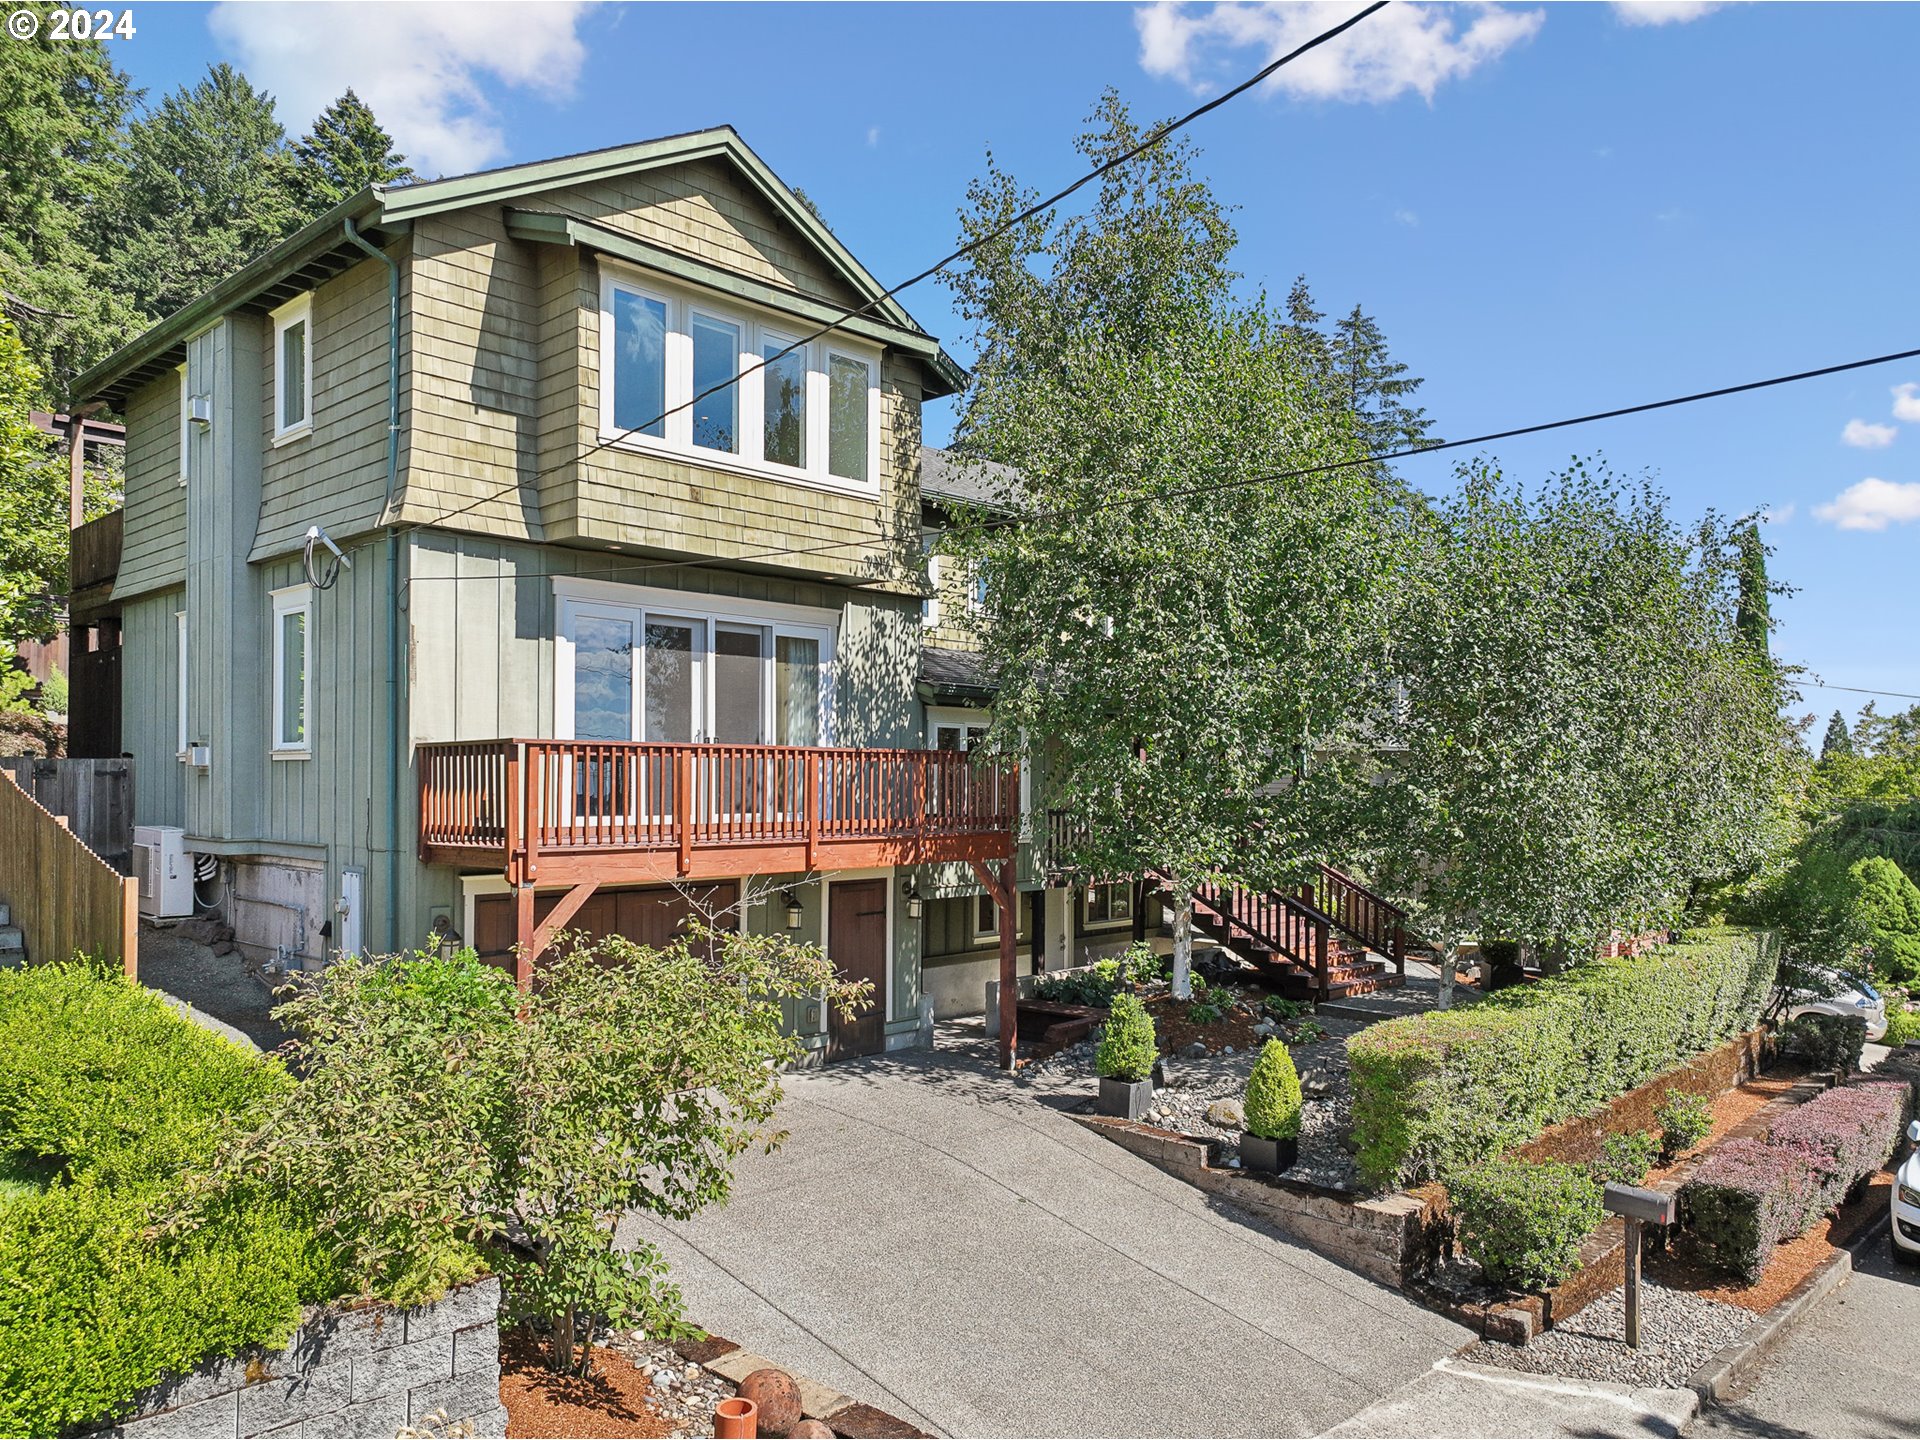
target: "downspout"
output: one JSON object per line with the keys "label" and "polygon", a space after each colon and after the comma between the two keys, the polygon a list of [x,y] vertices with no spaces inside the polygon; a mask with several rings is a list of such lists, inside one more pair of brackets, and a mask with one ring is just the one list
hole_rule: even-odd
{"label": "downspout", "polygon": [[350,216],[343,219],[345,237],[369,255],[383,262],[389,270],[389,328],[388,431],[386,497],[381,516],[386,528],[386,569],[389,601],[386,611],[386,688],[388,813],[387,820],[387,895],[390,915],[386,949],[399,950],[399,855],[401,788],[400,757],[400,644],[399,625],[400,565],[399,532],[394,520],[400,426],[400,268],[395,260],[363,237]]}

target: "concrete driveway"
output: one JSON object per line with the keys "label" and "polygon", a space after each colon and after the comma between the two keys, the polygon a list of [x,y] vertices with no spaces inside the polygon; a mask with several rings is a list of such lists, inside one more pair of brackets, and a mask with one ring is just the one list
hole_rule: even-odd
{"label": "concrete driveway", "polygon": [[1032,1092],[985,1068],[985,1046],[873,1058],[790,1079],[780,1118],[792,1133],[781,1151],[743,1159],[733,1202],[684,1224],[637,1216],[627,1224],[662,1247],[698,1324],[931,1431],[960,1435],[1314,1435],[1346,1419],[1472,1339],[1465,1330],[1253,1223],[1087,1131]]}

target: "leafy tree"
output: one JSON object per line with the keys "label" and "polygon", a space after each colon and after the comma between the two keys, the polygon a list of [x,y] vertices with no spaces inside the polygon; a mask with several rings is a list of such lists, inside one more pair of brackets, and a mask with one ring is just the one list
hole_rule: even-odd
{"label": "leafy tree", "polygon": [[1855,862],[1847,874],[1857,889],[1857,902],[1871,952],[1873,969],[1883,978],[1904,984],[1920,980],[1920,889],[1891,859],[1873,855]]}
{"label": "leafy tree", "polygon": [[501,1276],[511,1309],[552,1326],[551,1367],[584,1375],[599,1324],[674,1333],[682,1307],[660,1252],[649,1243],[615,1244],[618,1220],[636,1209],[682,1219],[730,1195],[732,1162],[749,1148],[783,1138],[769,1128],[780,1094],[780,1067],[800,1057],[799,1041],[782,1033],[781,999],[822,996],[843,1010],[867,1004],[872,987],[842,982],[821,952],[778,936],[727,935],[698,928],[663,949],[565,936],[530,996],[466,951],[450,964],[430,956],[340,959],[276,1014],[295,1032],[294,1069],[303,1077],[258,1130],[229,1142],[211,1179],[175,1224],[186,1224],[230,1189],[265,1183],[302,1198],[362,1289],[404,1301],[459,1270],[462,1253],[476,1253]]}
{"label": "leafy tree", "polygon": [[35,39],[0,43],[0,207],[0,290],[4,290],[6,314],[15,322],[43,383],[32,398],[46,406],[59,408],[72,378],[134,333],[136,317],[108,284],[98,256],[105,253],[97,227],[101,216],[113,207],[122,171],[120,129],[137,94],[99,40],[53,41],[48,3],[13,6],[36,14],[41,22]]}
{"label": "leafy tree", "polygon": [[146,319],[158,319],[178,309],[290,233],[303,218],[295,195],[293,167],[271,96],[254,88],[242,73],[224,62],[211,67],[205,80],[167,96],[154,111],[129,125],[124,139],[129,170],[121,186],[105,259],[115,286]]}
{"label": "leafy tree", "polygon": [[1849,755],[1853,753],[1853,739],[1842,712],[1836,708],[1829,722],[1823,741],[1819,758],[1823,762],[1836,755]]}
{"label": "leafy tree", "polygon": [[304,219],[313,218],[370,185],[411,181],[417,178],[371,110],[350,87],[316,119],[310,132],[292,145],[294,191]]}
{"label": "leafy tree", "polygon": [[1504,936],[1567,952],[1676,912],[1691,880],[1754,865],[1775,839],[1775,801],[1788,760],[1778,673],[1755,657],[1736,630],[1732,539],[1710,520],[1691,535],[1669,520],[1662,497],[1576,465],[1533,501],[1484,463],[1462,467],[1459,492],[1436,503],[1406,577],[1394,633],[1393,667],[1406,689],[1381,783],[1358,792],[1354,833],[1365,836],[1382,882],[1414,906],[1418,928],[1441,947],[1442,1003],[1450,998],[1456,949],[1468,934]]}
{"label": "leafy tree", "polygon": [[[985,580],[986,605],[975,619],[984,662],[998,687],[990,746],[1016,751],[1023,736],[1046,736],[1042,765],[1049,801],[1087,822],[1074,862],[1095,874],[1160,873],[1174,896],[1174,994],[1189,997],[1192,895],[1199,884],[1236,877],[1279,878],[1324,849],[1315,786],[1297,782],[1303,754],[1346,738],[1351,700],[1377,678],[1397,495],[1365,466],[1285,480],[1258,480],[1266,472],[1352,460],[1359,454],[1339,391],[1320,383],[1313,357],[1265,301],[1235,295],[1233,225],[1196,172],[1192,146],[1174,139],[1107,173],[1084,214],[1034,218],[985,244],[948,277],[979,354],[956,430],[961,451],[1011,468],[979,471],[993,503],[963,512],[946,543]],[[963,237],[977,242],[1033,200],[991,157],[962,214]],[[1136,144],[1143,132],[1111,92],[1075,144],[1088,160],[1101,162]]]}

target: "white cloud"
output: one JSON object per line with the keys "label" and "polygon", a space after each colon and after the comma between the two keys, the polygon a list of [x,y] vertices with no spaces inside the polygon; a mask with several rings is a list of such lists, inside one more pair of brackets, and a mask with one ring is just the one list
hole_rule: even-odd
{"label": "white cloud", "polygon": [[1409,228],[1417,228],[1421,222],[1417,213],[1409,209],[1401,208],[1394,211],[1393,216],[1396,222]]}
{"label": "white cloud", "polygon": [[507,155],[506,138],[487,95],[501,87],[525,89],[556,100],[570,96],[586,54],[576,29],[587,4],[566,0],[535,4],[512,0],[473,5],[418,3],[299,3],[295,0],[238,3],[216,4],[208,18],[214,37],[231,50],[251,80],[276,95],[281,121],[291,133],[300,134],[324,107],[350,86],[367,102],[417,170],[424,174],[455,174],[487,166]]}
{"label": "white cloud", "polygon": [[[1544,12],[1489,4],[1433,5],[1407,0],[1373,15],[1343,35],[1279,70],[1269,84],[1292,94],[1315,99],[1384,102],[1412,90],[1430,101],[1440,84],[1465,75],[1534,35],[1544,21]],[[1252,49],[1264,60],[1275,59],[1355,13],[1348,0],[1310,0],[1289,4],[1220,3],[1189,7],[1172,0],[1156,0],[1135,10],[1142,67],[1151,74],[1171,78],[1199,92],[1214,89],[1220,76],[1247,63],[1236,52]]]}
{"label": "white cloud", "polygon": [[866,133],[866,142],[869,148],[877,148],[880,142],[881,130],[879,126],[870,126]]}
{"label": "white cloud", "polygon": [[1689,23],[1721,7],[1725,0],[1613,0],[1612,8],[1618,21],[1631,26],[1656,26]]}
{"label": "white cloud", "polygon": [[1920,482],[1895,482],[1869,477],[1845,489],[1833,501],[1816,507],[1814,512],[1817,517],[1844,530],[1882,531],[1891,523],[1903,524],[1920,518]]}
{"label": "white cloud", "polygon": [[1776,507],[1770,507],[1765,511],[1765,516],[1769,523],[1785,524],[1791,521],[1797,513],[1797,502],[1788,502]]}
{"label": "white cloud", "polygon": [[1920,423],[1920,384],[1906,383],[1891,388],[1894,399],[1892,412],[1895,419],[1913,423]]}
{"label": "white cloud", "polygon": [[1855,448],[1872,449],[1885,448],[1892,443],[1898,432],[1896,426],[1886,424],[1870,423],[1856,418],[1848,421],[1841,434],[1842,443]]}

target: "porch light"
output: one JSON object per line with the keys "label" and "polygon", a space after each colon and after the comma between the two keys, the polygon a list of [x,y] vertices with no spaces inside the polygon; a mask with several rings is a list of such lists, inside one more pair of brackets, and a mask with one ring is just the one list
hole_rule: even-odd
{"label": "porch light", "polygon": [[923,901],[918,891],[915,881],[910,877],[907,881],[903,892],[906,902],[906,912],[909,918],[917,920],[921,918],[923,913]]}
{"label": "porch light", "polygon": [[463,943],[462,937],[447,917],[438,917],[435,922],[434,928],[438,936],[438,956],[441,961],[449,963],[454,960]]}
{"label": "porch light", "polygon": [[804,910],[797,896],[790,890],[783,890],[780,895],[785,908],[786,927],[790,930],[797,930],[801,928],[804,918]]}

